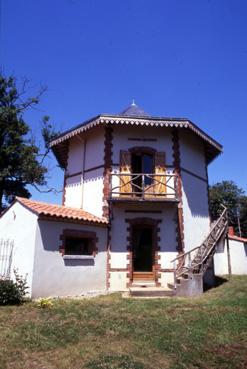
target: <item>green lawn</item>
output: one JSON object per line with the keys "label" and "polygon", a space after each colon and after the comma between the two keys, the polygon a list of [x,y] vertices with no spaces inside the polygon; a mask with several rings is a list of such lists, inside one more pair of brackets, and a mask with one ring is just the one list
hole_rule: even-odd
{"label": "green lawn", "polygon": [[39,309],[36,304],[30,302],[18,307],[0,307],[0,369],[54,369],[80,369],[84,368],[95,369],[143,369],[147,368],[162,369],[198,368],[209,369],[217,368],[224,369],[229,368],[238,369],[247,367],[247,277],[234,277],[228,282],[205,293],[202,297],[193,299],[179,298],[154,299],[150,300],[124,299],[118,294],[88,299],[55,301],[51,309]]}

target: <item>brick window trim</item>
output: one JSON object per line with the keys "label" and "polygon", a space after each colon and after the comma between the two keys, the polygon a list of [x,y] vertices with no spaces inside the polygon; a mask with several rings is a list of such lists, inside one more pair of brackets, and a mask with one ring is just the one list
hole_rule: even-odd
{"label": "brick window trim", "polygon": [[59,247],[59,251],[63,257],[65,255],[66,239],[67,238],[85,238],[89,240],[89,245],[91,253],[91,254],[94,258],[98,252],[97,244],[98,240],[96,233],[97,232],[88,231],[74,230],[70,229],[66,229],[62,231],[64,232],[60,235],[60,241],[62,241],[61,245]]}

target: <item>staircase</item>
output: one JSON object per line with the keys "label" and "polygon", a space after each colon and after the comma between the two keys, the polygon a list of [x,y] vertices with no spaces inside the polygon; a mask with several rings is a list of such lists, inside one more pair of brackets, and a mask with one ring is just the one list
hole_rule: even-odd
{"label": "staircase", "polygon": [[131,286],[126,296],[126,293],[125,296],[137,298],[159,298],[170,297],[174,296],[175,292],[171,289],[167,287],[165,288],[156,286],[153,273],[152,273],[137,272],[133,273],[133,281]]}
{"label": "staircase", "polygon": [[221,239],[225,238],[228,230],[228,224],[227,209],[223,206],[223,210],[218,220],[213,223],[209,234],[200,246],[196,247],[189,251],[180,255],[172,261],[174,264],[174,285],[168,285],[176,291],[176,296],[193,296],[201,294],[203,291],[203,278],[208,268],[212,264],[214,255],[218,243]]}

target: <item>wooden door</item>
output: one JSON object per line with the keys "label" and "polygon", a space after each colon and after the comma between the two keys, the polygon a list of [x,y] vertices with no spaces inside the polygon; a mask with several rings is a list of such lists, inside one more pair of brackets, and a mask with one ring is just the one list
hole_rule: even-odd
{"label": "wooden door", "polygon": [[148,225],[134,225],[132,229],[132,261],[133,275],[133,279],[154,279],[154,236],[153,234],[154,230],[152,226]]}

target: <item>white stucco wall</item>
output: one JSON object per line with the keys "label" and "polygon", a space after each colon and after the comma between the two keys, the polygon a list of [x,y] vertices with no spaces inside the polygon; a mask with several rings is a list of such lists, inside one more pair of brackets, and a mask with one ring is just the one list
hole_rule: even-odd
{"label": "white stucco wall", "polygon": [[69,143],[68,154],[67,169],[66,174],[68,175],[72,175],[76,173],[80,172],[83,170],[84,150],[84,138],[79,137],[81,136],[77,136],[75,137],[70,139]]}
{"label": "white stucco wall", "polygon": [[[34,265],[35,272],[33,278],[33,291],[32,296],[35,298],[45,296],[69,296],[81,295],[84,291],[101,290],[106,290],[106,257],[107,231],[105,227],[90,226],[68,223],[64,223],[48,221],[39,221],[36,238],[36,245]],[[59,252],[59,247],[61,244],[60,235],[62,235],[64,229],[71,229],[97,232],[98,241],[97,245],[98,249],[98,253],[93,260],[64,260],[62,256]]]}
{"label": "white stucco wall", "polygon": [[72,138],[69,143],[68,160],[68,164],[66,172],[67,179],[66,177],[65,189],[64,204],[70,207],[82,208],[87,211],[97,216],[102,216],[103,180],[104,150],[104,131],[103,127],[98,127],[97,129],[89,131],[83,138]]}
{"label": "white stucco wall", "polygon": [[[173,163],[172,134],[170,128],[150,127],[140,127],[134,126],[130,127],[126,126],[121,127],[117,126],[119,127],[114,127],[113,134],[113,146],[112,150],[113,156],[113,163],[115,164],[120,162],[120,150],[127,150],[133,147],[150,147],[158,151],[165,152],[166,154],[166,165],[172,165]],[[142,140],[128,140],[128,138],[136,138]],[[143,141],[146,139],[154,139],[157,141]]]}
{"label": "white stucco wall", "polygon": [[[88,132],[86,139],[86,146],[85,169],[84,179],[83,196],[83,209],[97,216],[102,216],[103,198],[103,182],[104,148],[104,127],[99,127],[96,129]],[[101,166],[100,168],[92,170],[91,169]]]}
{"label": "white stucco wall", "polygon": [[84,177],[83,192],[83,210],[87,211],[97,216],[102,217],[103,213],[102,214],[103,200],[103,168],[101,168],[85,173]]}
{"label": "white stucco wall", "polygon": [[91,130],[87,133],[86,138],[86,144],[85,165],[85,170],[87,170],[97,166],[103,165],[104,163],[104,139],[105,141],[104,132],[104,128],[102,127],[97,127],[97,129]]}
{"label": "white stucco wall", "polygon": [[14,246],[12,264],[11,273],[11,277],[14,277],[13,269],[18,269],[18,273],[22,276],[27,278],[27,284],[29,288],[28,293],[32,295],[32,284],[34,260],[35,245],[35,241],[37,222],[37,216],[33,213],[29,211],[23,206],[17,202],[0,218],[0,238],[5,239],[9,239],[14,241]]}
{"label": "white stucco wall", "polygon": [[190,131],[182,130],[184,131],[179,131],[180,156],[181,163],[181,167],[191,171],[201,177],[206,179],[205,153],[205,151],[203,143],[198,137],[193,135]]}
{"label": "white stucco wall", "polygon": [[[185,251],[188,251],[193,248],[200,245],[209,232],[210,228],[210,221],[208,205],[208,199],[207,176],[205,161],[205,152],[203,144],[201,140],[191,134],[191,132],[185,131],[180,131],[179,137],[180,147],[181,172],[182,182],[182,198],[183,206],[184,228],[184,237]],[[184,170],[186,170],[192,173],[189,173]]]}
{"label": "white stucco wall", "polygon": [[67,166],[65,174],[68,178],[67,177],[65,183],[64,204],[66,206],[80,208],[82,207],[83,181],[83,176],[82,171],[83,173],[84,157],[84,140],[80,136],[73,138],[69,141],[68,158]]}
{"label": "white stucco wall", "polygon": [[[232,274],[239,275],[247,274],[247,243],[242,242],[233,240],[234,239],[229,239],[229,244],[230,258],[231,268]],[[216,275],[224,275],[228,274],[228,267],[227,246],[226,241],[220,243],[214,256],[214,267]]]}
{"label": "white stucco wall", "polygon": [[182,179],[182,197],[183,207],[184,229],[184,237],[185,251],[188,251],[193,248],[200,245],[208,234],[210,229],[210,219],[208,209],[207,184],[208,183],[204,182],[189,174],[183,172],[181,173]]}
{"label": "white stucco wall", "polygon": [[70,207],[78,208],[82,208],[83,204],[83,180],[82,175],[78,175],[66,179],[65,193],[64,196],[64,205]]}

